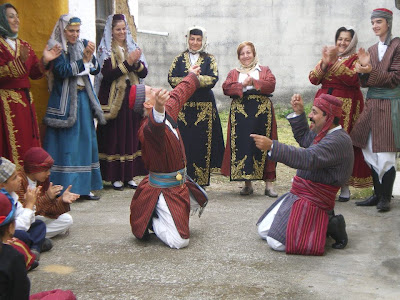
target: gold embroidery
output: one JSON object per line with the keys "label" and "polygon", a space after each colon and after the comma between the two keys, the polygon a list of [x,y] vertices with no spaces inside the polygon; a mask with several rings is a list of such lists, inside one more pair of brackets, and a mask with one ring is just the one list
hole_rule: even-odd
{"label": "gold embroidery", "polygon": [[18,103],[12,99],[13,95],[22,100],[22,96],[16,92],[8,90],[0,89],[0,97],[3,103],[4,111],[8,132],[13,161],[18,169],[21,167],[19,159],[18,148],[20,148],[20,145],[18,145],[15,134],[19,131],[14,128],[13,118],[15,118],[15,114],[13,114],[9,105],[9,102],[13,102]]}
{"label": "gold embroidery", "polygon": [[13,90],[7,90],[1,89],[0,91],[0,95],[2,99],[7,100],[10,102],[18,103],[26,107],[27,105],[22,99],[22,95],[19,93]]}
{"label": "gold embroidery", "polygon": [[214,80],[215,80],[215,78],[211,76],[205,75],[200,75],[199,78],[200,83],[200,87],[206,87],[212,85]]}
{"label": "gold embroidery", "polygon": [[[198,102],[190,101],[185,103],[178,115],[178,120],[185,124],[186,127],[190,122],[186,118],[186,111],[190,108],[196,110],[196,120],[194,120],[193,125],[197,126],[202,122],[207,122],[207,128],[206,132],[207,136],[205,159],[205,166],[199,166],[194,163],[193,164],[195,178],[192,178],[200,185],[204,185],[208,184],[209,179],[211,159],[212,131],[212,123],[216,118],[216,111],[213,109],[212,102]],[[173,77],[173,72],[176,67],[178,60],[182,58],[182,63],[186,72],[191,68],[189,53],[185,52],[175,58],[171,65],[168,76],[169,83],[173,88],[182,81],[183,77]],[[218,79],[218,73],[216,61],[213,56],[209,55],[211,59],[210,67],[213,71],[215,77],[208,75],[199,75],[200,87],[213,86]],[[205,63],[204,57],[201,54],[195,64],[200,66]]]}
{"label": "gold embroidery", "polygon": [[[261,160],[257,160],[253,155],[253,174],[247,174],[243,171],[247,157],[246,155],[241,159],[237,157],[237,151],[236,138],[237,140],[236,127],[238,126],[235,113],[243,114],[247,118],[248,116],[244,109],[243,98],[232,100],[230,116],[231,122],[231,134],[230,138],[231,146],[231,180],[257,180],[262,179],[264,172],[267,151],[262,151]],[[263,95],[251,95],[247,97],[247,101],[255,101],[259,102],[256,117],[263,113],[267,113],[266,132],[266,136],[271,136],[272,126],[272,119],[271,102],[269,98]]]}
{"label": "gold embroidery", "polygon": [[119,68],[124,75],[121,76],[113,81],[111,85],[107,105],[101,105],[101,107],[104,112],[104,116],[106,120],[115,119],[117,116],[123,102],[127,86],[126,81],[126,75],[127,73],[131,84],[135,84],[139,83],[137,75],[133,72],[129,72],[126,68],[123,62],[126,56],[126,51],[124,52],[125,56],[124,58],[120,50],[116,47],[118,47],[113,41],[112,47],[111,58],[110,56],[112,69]]}
{"label": "gold embroidery", "polygon": [[186,103],[181,111],[178,115],[178,119],[182,122],[187,126],[189,121],[184,117],[186,117],[185,112],[187,108],[192,108],[196,109],[197,113],[197,118],[193,123],[196,127],[201,122],[207,122],[207,130],[206,128],[207,140],[205,146],[206,146],[205,161],[205,166],[198,166],[193,162],[193,166],[195,170],[195,174],[197,178],[195,178],[196,182],[200,185],[206,185],[208,182],[210,170],[211,158],[212,132],[212,121],[213,111],[212,102],[193,102],[191,101]]}
{"label": "gold embroidery", "polygon": [[186,127],[188,125],[186,120],[185,117],[186,117],[185,112],[184,113],[186,107],[185,107],[187,103],[185,103],[182,110],[178,113],[178,120],[184,123]]}
{"label": "gold embroidery", "polygon": [[352,100],[351,98],[347,98],[337,97],[338,99],[342,100],[343,104],[342,105],[342,112],[343,124],[343,128],[347,133],[350,125],[350,115],[352,104]]}
{"label": "gold embroidery", "polygon": [[[332,79],[332,77],[338,77],[344,75],[350,76],[354,76],[356,74],[355,70],[353,70],[345,65],[345,62],[351,58],[353,57],[353,55],[351,56],[343,59],[339,61],[339,60],[335,62],[335,64],[330,68],[325,76],[325,79],[329,81],[333,80]],[[353,63],[354,64],[356,61],[353,62]]]}
{"label": "gold embroidery", "polygon": [[121,155],[117,154],[113,155],[109,155],[104,153],[99,153],[99,160],[104,160],[108,162],[117,161],[123,162],[128,161],[132,161],[138,157],[142,156],[141,151],[140,149],[139,151],[138,151],[131,155]]}
{"label": "gold embroidery", "polygon": [[[19,39],[14,40],[16,41],[16,51],[14,51],[12,47],[8,44],[4,38],[0,37],[0,42],[15,59],[13,61],[9,61],[6,66],[4,66],[0,67],[0,75],[1,77],[5,77],[9,76],[12,77],[17,78],[26,73],[25,67],[21,61],[16,59],[20,56],[20,52],[21,42]],[[29,45],[28,43],[29,50],[30,49],[31,49]]]}
{"label": "gold embroidery", "polygon": [[5,66],[0,66],[0,77],[6,77],[10,76],[11,71],[10,70],[9,66],[7,65],[3,65]]}
{"label": "gold embroidery", "polygon": [[358,178],[351,176],[348,182],[348,185],[350,185],[356,188],[364,188],[373,186],[372,176],[371,176],[364,178]]}
{"label": "gold embroidery", "polygon": [[173,88],[177,85],[182,81],[183,77],[172,77],[172,73],[176,66],[177,61],[180,56],[176,56],[178,57],[175,57],[171,65],[168,76],[168,81],[169,79],[170,84]]}
{"label": "gold embroidery", "polygon": [[357,104],[355,112],[353,114],[353,121],[352,119],[353,125],[354,125],[358,119],[360,114],[360,101],[357,101]]}

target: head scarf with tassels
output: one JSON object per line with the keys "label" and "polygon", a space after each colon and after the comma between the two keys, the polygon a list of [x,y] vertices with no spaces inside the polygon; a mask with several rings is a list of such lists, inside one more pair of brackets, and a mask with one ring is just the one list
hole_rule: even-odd
{"label": "head scarf with tassels", "polygon": [[313,143],[316,144],[323,138],[325,137],[331,126],[335,117],[341,117],[342,113],[342,101],[335,97],[331,95],[326,94],[322,94],[318,96],[320,97],[315,98],[313,105],[326,113],[326,120],[324,125],[320,132],[315,136]]}

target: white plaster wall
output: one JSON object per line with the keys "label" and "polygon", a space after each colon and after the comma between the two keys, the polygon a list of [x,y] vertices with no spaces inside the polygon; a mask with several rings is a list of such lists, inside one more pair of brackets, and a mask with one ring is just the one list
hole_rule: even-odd
{"label": "white plaster wall", "polygon": [[69,13],[75,15],[80,18],[82,22],[81,27],[80,39],[86,39],[95,42],[96,40],[96,26],[95,19],[96,21],[95,12],[95,0],[88,0],[84,1],[80,0],[69,0]]}
{"label": "white plaster wall", "polygon": [[149,74],[146,80],[147,84],[168,88],[167,75],[172,59],[185,49],[185,34],[188,27],[194,25],[201,25],[207,29],[209,46],[207,50],[216,57],[219,67],[220,79],[214,89],[219,106],[229,107],[230,99],[223,95],[221,86],[231,68],[235,68],[238,64],[236,53],[237,45],[246,39],[255,43],[260,63],[269,66],[277,79],[276,90],[272,99],[275,102],[288,103],[290,96],[295,92],[305,94],[307,99],[312,100],[317,88],[309,83],[308,75],[319,60],[322,46],[334,43],[334,35],[337,29],[344,25],[354,25],[359,37],[359,47],[368,47],[377,42],[370,25],[370,15],[373,8],[385,7],[394,11],[394,36],[399,34],[400,11],[396,9],[394,0],[354,0],[244,0],[240,1],[228,0],[204,0],[200,2],[192,0],[137,0],[139,4],[138,16],[140,23],[139,29],[165,32],[169,32],[169,37],[138,33],[138,43],[145,53],[149,66]]}

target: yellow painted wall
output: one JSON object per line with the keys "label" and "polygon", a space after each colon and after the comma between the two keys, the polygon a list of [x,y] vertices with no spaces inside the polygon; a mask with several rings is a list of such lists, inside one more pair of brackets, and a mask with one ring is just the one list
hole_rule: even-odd
{"label": "yellow painted wall", "polygon": [[[42,53],[45,46],[60,15],[68,13],[68,0],[10,0],[8,1],[0,0],[0,4],[10,3],[17,8],[20,20],[20,27],[18,37],[26,41],[31,45],[39,59],[42,57]],[[46,109],[49,96],[46,79],[43,78],[39,80],[31,80],[31,89],[38,117],[38,121],[40,125]]]}

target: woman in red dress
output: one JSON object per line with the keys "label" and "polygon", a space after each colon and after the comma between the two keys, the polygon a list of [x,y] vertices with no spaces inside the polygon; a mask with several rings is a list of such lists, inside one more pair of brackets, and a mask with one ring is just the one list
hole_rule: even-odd
{"label": "woman in red dress", "polygon": [[[341,27],[336,31],[335,42],[335,46],[325,46],[322,51],[322,59],[310,73],[309,78],[310,82],[315,85],[322,85],[315,97],[318,97],[321,93],[330,94],[340,99],[343,103],[342,107],[343,111],[340,123],[345,130],[350,133],[364,106],[363,96],[360,87],[358,75],[355,71],[355,65],[358,60],[356,49],[358,40],[356,32],[350,27]],[[347,185],[343,186],[339,197],[339,201],[344,202],[350,200],[350,194],[349,185],[359,188],[372,186],[372,180],[370,168],[365,162],[361,149],[353,146],[355,158],[353,170],[352,174]]]}
{"label": "woman in red dress", "polygon": [[19,29],[19,19],[17,11],[13,5],[8,3],[0,6],[0,156],[6,157],[18,167],[23,165],[23,156],[26,151],[32,147],[36,146],[40,146],[40,140],[35,108],[32,96],[29,89],[30,85],[29,79],[38,79],[43,77],[46,67],[50,61],[58,57],[61,53],[61,49],[56,46],[50,50],[46,47],[43,52],[43,56],[41,60],[37,58],[33,50],[29,44],[21,39],[17,38]]}

